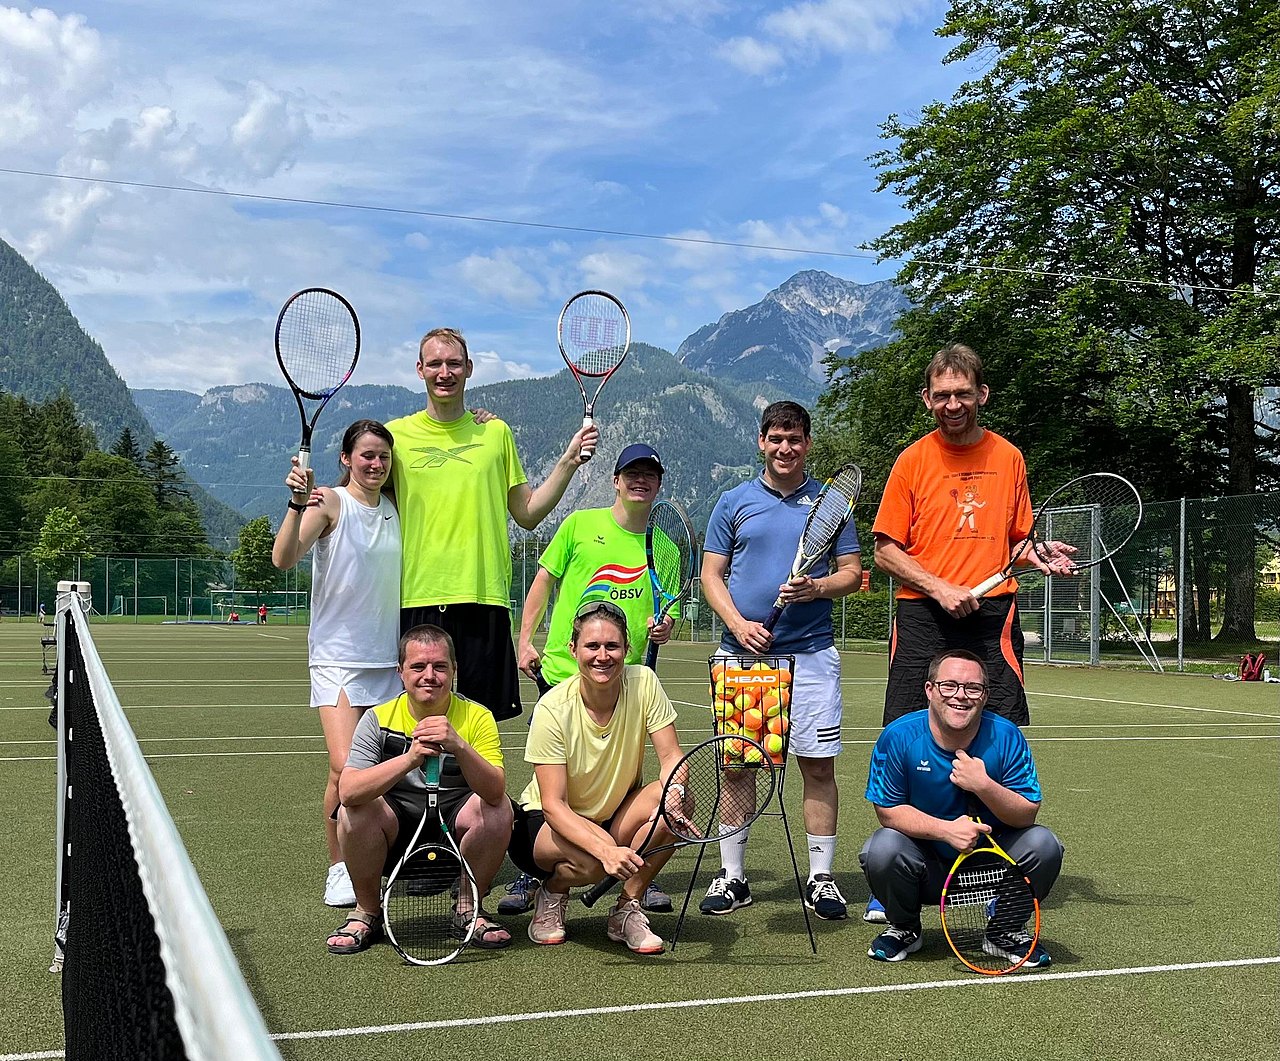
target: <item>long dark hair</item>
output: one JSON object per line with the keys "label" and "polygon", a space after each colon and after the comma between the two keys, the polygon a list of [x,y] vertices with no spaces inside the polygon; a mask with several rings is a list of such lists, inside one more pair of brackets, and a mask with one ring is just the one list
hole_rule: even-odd
{"label": "long dark hair", "polygon": [[[341,454],[350,458],[356,444],[364,434],[372,434],[391,446],[395,445],[393,435],[382,423],[371,419],[361,419],[352,423],[346,430],[342,438]],[[337,485],[345,487],[350,481],[350,466],[340,462],[341,473]]]}

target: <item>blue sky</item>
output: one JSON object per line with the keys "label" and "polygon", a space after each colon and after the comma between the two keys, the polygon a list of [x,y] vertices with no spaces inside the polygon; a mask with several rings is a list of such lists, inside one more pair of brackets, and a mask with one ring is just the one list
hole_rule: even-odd
{"label": "blue sky", "polygon": [[[270,338],[280,303],[300,286],[332,286],[347,295],[360,313],[365,343],[356,382],[410,384],[417,337],[431,326],[454,325],[468,334],[480,383],[557,371],[555,319],[566,297],[585,287],[618,293],[632,313],[634,338],[672,349],[696,328],[756,300],[800,269],[819,268],[861,283],[893,277],[897,265],[811,252],[854,252],[901,216],[869,164],[883,119],[950,96],[966,71],[940,62],[949,44],[933,35],[947,8],[934,0],[812,0],[800,3],[640,0],[617,6],[556,0],[337,4],[227,0],[199,6],[149,0],[41,7],[0,1],[0,168],[380,207],[354,210],[0,173],[0,233],[55,284],[131,386],[189,389],[276,378]],[[796,254],[430,217],[428,213],[805,249]]]}

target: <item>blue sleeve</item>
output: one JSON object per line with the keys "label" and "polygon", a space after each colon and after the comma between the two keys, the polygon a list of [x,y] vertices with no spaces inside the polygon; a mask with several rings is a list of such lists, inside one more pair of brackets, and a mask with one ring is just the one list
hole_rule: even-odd
{"label": "blue sleeve", "polygon": [[1036,803],[1042,802],[1042,793],[1032,753],[1024,736],[1017,727],[1011,726],[1011,730],[1002,748],[1001,776],[996,779],[1003,786]]}
{"label": "blue sleeve", "polygon": [[711,514],[703,544],[703,551],[729,557],[733,554],[734,536],[731,521],[731,504],[729,500],[730,492],[725,492],[717,501]]}
{"label": "blue sleeve", "polygon": [[865,798],[875,806],[886,807],[898,806],[908,802],[908,791],[903,766],[904,758],[892,735],[886,730],[881,733],[874,746],[872,752]]}
{"label": "blue sleeve", "polygon": [[861,552],[860,544],[854,520],[850,519],[838,537],[834,552],[836,556],[840,556]]}

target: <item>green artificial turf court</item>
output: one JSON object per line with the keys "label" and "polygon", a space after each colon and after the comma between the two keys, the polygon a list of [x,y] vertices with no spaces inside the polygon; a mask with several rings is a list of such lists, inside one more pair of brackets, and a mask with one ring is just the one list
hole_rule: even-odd
{"label": "green artificial turf court", "polygon": [[[845,749],[838,766],[843,801],[836,875],[855,915],[844,923],[815,923],[819,954],[810,954],[779,819],[764,819],[753,831],[748,861],[755,905],[719,919],[690,914],[675,952],[643,959],[604,938],[604,913],[571,904],[568,944],[541,949],[524,937],[528,915],[504,919],[517,941],[506,952],[470,952],[446,968],[409,968],[387,944],[349,958],[328,956],[322,940],[342,917],[319,902],[326,863],[318,807],[326,760],[317,724],[306,704],[305,627],[96,625],[92,630],[124,706],[271,1032],[285,1058],[390,1058],[459,1053],[492,1061],[544,1055],[565,1059],[703,1057],[1074,1059],[1260,1058],[1280,1048],[1280,687],[1126,670],[1031,667],[1032,742],[1047,797],[1041,818],[1067,845],[1065,872],[1044,907],[1043,940],[1055,959],[1051,970],[989,979],[972,976],[947,950],[935,912],[925,912],[925,949],[898,965],[872,962],[865,951],[876,930],[858,918],[866,890],[855,860],[876,820],[862,797],[870,746],[880,728],[884,655],[845,655]],[[59,980],[50,973],[53,891],[53,747],[36,624],[0,623],[0,793],[10,822],[1,842],[0,906],[10,917],[0,945],[0,992],[8,1018],[0,1027],[0,1058],[56,1056],[62,1047]],[[705,644],[665,647],[659,672],[677,705],[685,745],[710,732]],[[522,718],[502,725],[511,793],[518,793],[530,773],[521,756],[525,726]],[[798,773],[786,780],[787,805],[803,871],[805,860]],[[689,848],[659,878],[680,902],[694,858]],[[693,907],[718,865],[712,848],[699,872]],[[655,930],[669,938],[676,915],[654,915]]]}

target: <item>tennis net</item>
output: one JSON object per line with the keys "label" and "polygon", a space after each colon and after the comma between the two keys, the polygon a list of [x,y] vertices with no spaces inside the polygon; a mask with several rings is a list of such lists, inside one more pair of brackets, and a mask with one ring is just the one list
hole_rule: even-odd
{"label": "tennis net", "polygon": [[93,642],[87,620],[87,602],[76,592],[60,593],[58,616],[58,803],[57,966],[61,963],[66,1055],[69,1059],[237,1059],[280,1059],[130,727]]}

